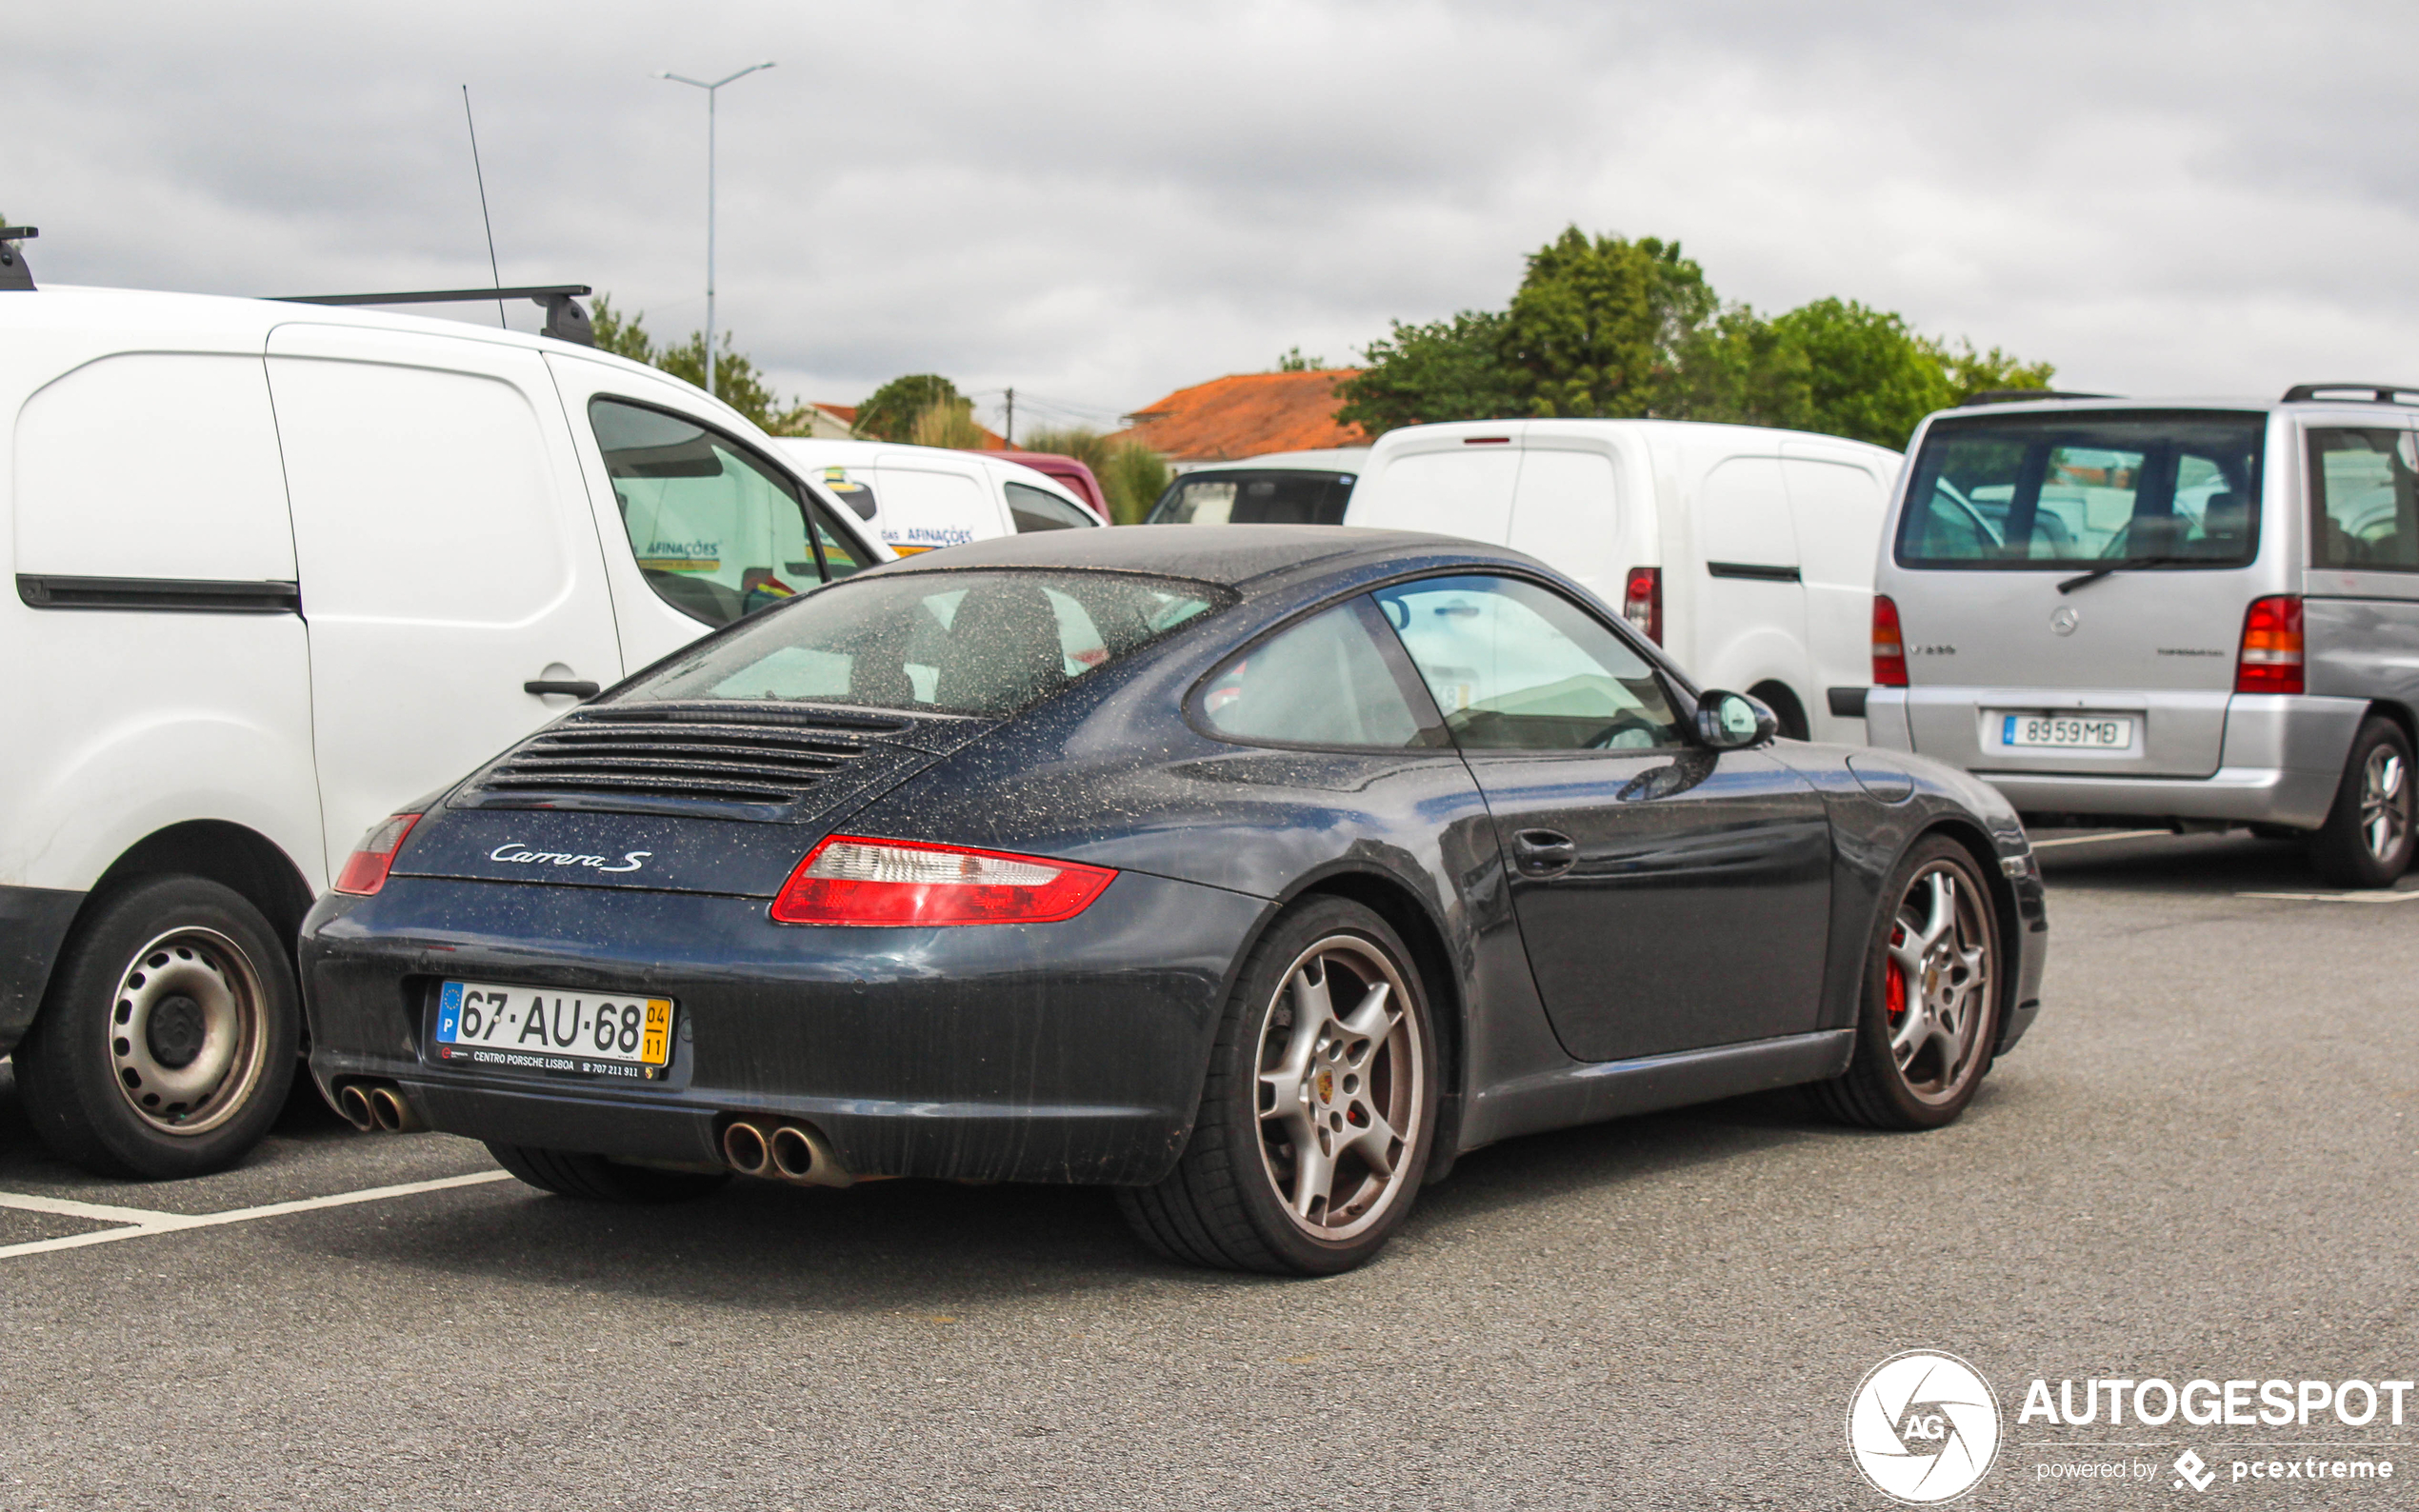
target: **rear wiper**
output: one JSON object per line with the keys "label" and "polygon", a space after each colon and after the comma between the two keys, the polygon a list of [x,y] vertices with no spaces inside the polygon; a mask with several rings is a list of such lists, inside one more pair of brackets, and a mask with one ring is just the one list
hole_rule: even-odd
{"label": "rear wiper", "polygon": [[2136,570],[2160,565],[2173,559],[2167,556],[2149,556],[2129,558],[2106,564],[2092,570],[2057,584],[2057,590],[2063,595],[2121,571]]}

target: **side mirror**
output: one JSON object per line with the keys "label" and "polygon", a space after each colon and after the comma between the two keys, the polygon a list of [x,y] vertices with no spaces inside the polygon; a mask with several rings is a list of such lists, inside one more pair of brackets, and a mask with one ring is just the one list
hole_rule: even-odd
{"label": "side mirror", "polygon": [[1696,735],[1701,745],[1715,751],[1749,748],[1768,745],[1776,739],[1780,730],[1776,714],[1762,702],[1748,695],[1722,690],[1708,690],[1699,698],[1695,716]]}

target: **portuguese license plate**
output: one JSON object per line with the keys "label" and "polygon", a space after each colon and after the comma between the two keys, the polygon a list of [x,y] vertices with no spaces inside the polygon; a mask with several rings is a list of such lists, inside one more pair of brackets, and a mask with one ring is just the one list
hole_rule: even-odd
{"label": "portuguese license plate", "polygon": [[440,1062],[644,1080],[659,1077],[668,1064],[674,1005],[670,999],[602,995],[449,980],[442,985],[434,1034],[436,1055]]}
{"label": "portuguese license plate", "polygon": [[2135,721],[2131,716],[2028,714],[2009,713],[2001,716],[2002,746],[2022,748],[2129,749],[2133,746]]}

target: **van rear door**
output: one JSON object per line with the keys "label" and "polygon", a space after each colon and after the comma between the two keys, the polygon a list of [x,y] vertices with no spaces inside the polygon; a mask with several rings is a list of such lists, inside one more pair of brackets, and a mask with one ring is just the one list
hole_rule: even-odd
{"label": "van rear door", "polygon": [[623,669],[598,540],[555,389],[537,353],[494,343],[359,328],[290,324],[270,332],[268,367],[283,457],[310,648],[312,725],[330,875],[361,832],[394,806],[465,775],[578,699],[531,691],[530,684],[617,683]]}
{"label": "van rear door", "polygon": [[1912,467],[1894,541],[1891,587],[1908,652],[1908,720],[1913,749],[1972,770],[2204,777],[2219,767],[2243,615],[2250,599],[2276,589],[2258,574],[2268,417],[2261,411],[2071,409],[1946,417],[1928,428]]}

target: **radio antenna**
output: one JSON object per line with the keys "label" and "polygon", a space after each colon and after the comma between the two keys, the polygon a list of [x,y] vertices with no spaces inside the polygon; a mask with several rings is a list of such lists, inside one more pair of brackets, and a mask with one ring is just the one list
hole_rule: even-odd
{"label": "radio antenna", "polygon": [[[500,268],[497,261],[490,216],[484,189],[484,180],[475,135],[475,126],[468,87],[465,83],[462,90],[478,189],[490,261],[491,276],[494,287],[501,292]],[[500,327],[507,325],[503,299],[498,297],[497,308]]]}

